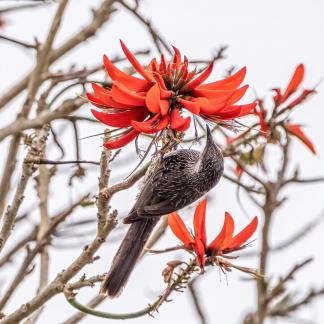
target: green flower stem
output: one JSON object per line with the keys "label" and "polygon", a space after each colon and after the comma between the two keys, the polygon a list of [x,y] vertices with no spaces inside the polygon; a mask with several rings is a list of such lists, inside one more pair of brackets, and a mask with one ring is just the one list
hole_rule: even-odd
{"label": "green flower stem", "polygon": [[110,319],[120,320],[129,319],[141,317],[145,315],[150,314],[150,312],[154,311],[158,303],[156,302],[153,304],[143,309],[136,312],[126,313],[111,313],[105,312],[91,308],[88,307],[79,303],[75,298],[76,297],[71,297],[66,295],[66,298],[69,303],[75,308],[84,313],[103,318]]}

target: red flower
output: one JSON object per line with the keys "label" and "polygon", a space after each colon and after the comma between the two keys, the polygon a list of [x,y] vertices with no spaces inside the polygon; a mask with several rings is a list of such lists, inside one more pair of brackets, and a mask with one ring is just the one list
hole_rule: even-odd
{"label": "red flower", "polygon": [[[315,89],[304,89],[295,99],[288,101],[289,98],[299,90],[305,74],[305,69],[303,64],[299,64],[296,68],[290,81],[285,91],[283,91],[279,88],[272,89],[276,92],[273,98],[275,104],[273,114],[268,114],[267,113],[263,106],[262,101],[259,101],[259,105],[254,110],[254,114],[258,116],[261,133],[261,135],[267,138],[269,142],[278,140],[275,128],[279,125],[283,127],[287,132],[289,134],[297,137],[309,148],[312,153],[316,154],[314,146],[308,137],[306,136],[298,125],[292,124],[285,120],[287,115],[284,120],[277,121],[281,116],[285,116],[284,114],[288,112],[304,101],[309,95],[315,93]],[[267,115],[272,115],[268,119]],[[285,102],[286,106],[282,106]]]}
{"label": "red flower", "polygon": [[205,256],[212,256],[225,254],[244,248],[245,244],[253,234],[257,228],[258,220],[255,216],[252,221],[240,232],[234,236],[234,221],[231,215],[227,211],[225,214],[225,219],[223,227],[221,231],[211,243],[207,245],[205,222],[206,206],[207,202],[206,198],[200,202],[196,208],[194,218],[194,236],[188,230],[177,212],[170,214],[168,218],[168,224],[173,232],[183,243],[185,248],[194,251],[197,257],[198,264],[203,268],[205,263]]}
{"label": "red flower", "polygon": [[121,129],[123,132],[104,145],[108,148],[112,149],[121,147],[129,143],[141,133],[153,134],[167,129],[175,135],[179,132],[185,132],[190,126],[191,116],[183,117],[182,113],[186,111],[212,122],[225,122],[249,114],[255,107],[255,103],[240,105],[235,105],[244,95],[248,87],[247,85],[239,88],[245,77],[246,69],[243,68],[233,75],[223,80],[202,84],[212,72],[213,62],[199,75],[195,78],[197,70],[189,71],[187,58],[182,59],[179,51],[175,46],[173,60],[168,63],[162,54],[159,64],[154,57],[146,68],[141,65],[121,40],[121,47],[127,58],[141,78],[130,75],[120,70],[112,64],[108,57],[104,56],[104,65],[108,74],[112,80],[111,90],[92,83],[94,94],[87,93],[90,102],[103,111],[92,110],[94,117],[107,125]]}
{"label": "red flower", "polygon": [[289,133],[294,136],[301,140],[309,149],[313,154],[316,154],[316,151],[314,146],[310,139],[309,139],[301,129],[299,125],[287,123],[286,122],[285,127],[288,132]]}
{"label": "red flower", "polygon": [[[274,88],[275,94],[273,98],[275,104],[275,108],[286,102],[290,97],[298,91],[303,80],[304,79],[305,69],[303,64],[299,64],[296,68],[292,77],[284,93],[280,88]],[[293,108],[299,104],[307,98],[311,94],[315,93],[315,89],[304,89],[301,94],[287,105],[288,106],[282,110],[288,110]]]}
{"label": "red flower", "polygon": [[274,100],[277,106],[284,102],[294,93],[295,93],[302,82],[303,81],[305,69],[303,64],[299,64],[296,69],[284,93],[283,94],[280,88],[275,88],[273,89],[276,93]]}

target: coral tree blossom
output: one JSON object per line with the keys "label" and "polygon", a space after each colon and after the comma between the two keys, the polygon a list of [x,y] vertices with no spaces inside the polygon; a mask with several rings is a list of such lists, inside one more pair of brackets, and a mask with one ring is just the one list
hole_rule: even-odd
{"label": "coral tree blossom", "polygon": [[234,221],[231,215],[227,211],[225,214],[225,218],[223,228],[212,242],[207,245],[205,222],[206,208],[207,200],[205,199],[200,202],[196,208],[194,216],[194,234],[192,235],[188,230],[177,212],[171,213],[168,218],[168,224],[173,232],[183,243],[185,248],[192,251],[196,254],[198,264],[203,268],[205,264],[205,256],[216,256],[225,254],[244,248],[246,243],[256,230],[258,223],[257,217],[254,217],[253,219],[244,229],[234,236]]}
{"label": "coral tree blossom", "polygon": [[92,110],[94,117],[103,123],[121,130],[119,134],[114,136],[104,145],[110,149],[119,148],[126,145],[142,133],[153,134],[168,130],[168,134],[173,138],[190,128],[191,116],[183,116],[184,111],[212,122],[225,123],[234,119],[251,113],[255,107],[256,103],[241,105],[235,104],[245,95],[248,85],[240,86],[244,79],[246,72],[244,67],[233,75],[221,80],[209,83],[204,83],[211,73],[213,68],[213,63],[209,64],[206,69],[197,76],[196,69],[190,71],[187,57],[182,58],[178,49],[174,47],[174,55],[171,62],[167,62],[162,54],[159,63],[154,57],[147,67],[143,67],[121,40],[121,46],[125,55],[140,77],[130,75],[117,68],[108,57],[104,56],[104,66],[112,81],[111,89],[104,88],[96,84],[92,84],[93,94],[87,93],[88,100],[102,111]]}
{"label": "coral tree blossom", "polygon": [[[259,119],[260,130],[264,137],[271,138],[272,132],[273,120],[288,113],[304,101],[307,97],[316,91],[313,89],[303,89],[295,98],[291,99],[291,96],[295,94],[299,89],[304,77],[305,69],[303,64],[299,64],[296,69],[285,91],[283,91],[279,88],[274,88],[275,94],[273,98],[274,104],[274,111],[271,119],[267,120],[267,111],[261,104],[254,110]],[[313,154],[317,154],[315,148],[311,141],[301,129],[300,125],[290,123],[290,122],[285,120],[281,124],[288,133],[296,137],[304,143]]]}

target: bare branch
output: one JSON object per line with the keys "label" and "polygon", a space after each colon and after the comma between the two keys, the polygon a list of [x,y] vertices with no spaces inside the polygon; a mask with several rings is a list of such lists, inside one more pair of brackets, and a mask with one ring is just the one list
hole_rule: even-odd
{"label": "bare branch", "polygon": [[83,105],[86,101],[80,97],[75,99],[68,99],[63,102],[56,110],[50,111],[45,111],[41,113],[33,119],[20,119],[16,120],[4,128],[0,129],[0,142],[6,137],[10,135],[16,135],[25,130],[33,128],[38,128],[45,124],[57,119],[64,118],[69,114],[75,111]]}
{"label": "bare branch", "polygon": [[[22,173],[11,206],[9,206],[6,212],[2,221],[2,226],[0,232],[0,253],[3,248],[7,240],[11,233],[14,222],[16,216],[23,199],[25,190],[29,179],[36,170],[35,164],[23,162]],[[35,139],[34,139],[26,157],[26,161],[34,158],[41,157],[42,152],[46,142],[49,132],[50,128],[48,124],[45,125],[37,134]]]}
{"label": "bare branch", "polygon": [[[76,47],[88,39],[94,36],[97,32],[104,24],[109,19],[111,14],[116,10],[113,8],[114,0],[105,0],[98,9],[93,11],[93,18],[91,22],[68,40],[58,48],[51,53],[49,60],[49,64],[51,64]],[[9,91],[0,98],[0,109],[6,105],[26,88],[32,73],[30,72],[24,77],[15,85],[11,87]]]}

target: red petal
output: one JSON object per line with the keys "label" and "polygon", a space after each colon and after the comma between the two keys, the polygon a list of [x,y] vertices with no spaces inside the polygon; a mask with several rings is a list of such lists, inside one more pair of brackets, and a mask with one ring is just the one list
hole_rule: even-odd
{"label": "red petal", "polygon": [[[213,92],[213,95],[219,94],[221,95],[213,99],[209,99],[201,97],[197,98],[192,98],[192,101],[196,102],[200,105],[201,113],[206,114],[216,114],[224,109],[226,111],[234,109],[234,108],[238,110],[238,106],[241,109],[240,116],[250,113],[252,109],[256,106],[256,102],[248,105],[230,106],[234,102],[238,101],[245,92],[248,86],[246,86],[234,91],[228,91],[222,92],[208,91],[209,98]],[[227,107],[235,107],[233,108],[227,109]]]}
{"label": "red petal", "polygon": [[234,95],[234,94],[236,90],[235,89],[227,90],[208,90],[202,89],[204,90],[198,89],[197,89],[192,92],[192,94],[193,96],[198,97],[204,97],[208,99],[217,100],[224,100],[225,98],[229,98]]}
{"label": "red petal", "polygon": [[118,69],[109,59],[105,54],[104,57],[103,61],[107,72],[113,81],[116,80],[123,84],[123,85],[131,90],[138,91],[142,91],[147,90],[150,84],[147,80],[140,79],[131,75],[127,74],[124,72]]}
{"label": "red petal", "polygon": [[94,92],[95,96],[101,99],[101,100],[105,100],[109,101],[112,100],[112,95],[111,90],[106,89],[101,86],[97,85],[96,83],[92,83],[91,85]]}
{"label": "red petal", "polygon": [[133,129],[124,135],[122,135],[112,140],[105,143],[104,146],[108,149],[117,149],[122,147],[126,145],[136,138],[140,133],[137,131]]}
{"label": "red petal", "polygon": [[268,126],[265,119],[264,115],[265,111],[260,105],[258,108],[259,109],[254,109],[255,114],[258,116],[259,120],[260,127],[261,133],[262,136],[267,137],[268,133]]}
{"label": "red petal", "polygon": [[188,79],[189,81],[188,76],[188,63],[186,62],[183,68],[183,73],[181,77],[183,81],[183,82],[187,82]]}
{"label": "red petal", "polygon": [[200,202],[197,206],[195,210],[194,219],[194,226],[195,238],[197,238],[202,242],[205,247],[206,245],[206,231],[205,224],[206,208],[207,200],[206,198]]}
{"label": "red petal", "polygon": [[181,132],[185,132],[188,128],[189,129],[191,123],[191,119],[189,115],[188,117],[185,118],[185,121],[182,126],[178,127],[177,130],[177,131]]}
{"label": "red petal", "polygon": [[232,96],[231,96],[227,102],[227,104],[233,104],[240,100],[244,95],[249,87],[250,86],[246,85],[236,90]]}
{"label": "red petal", "polygon": [[281,103],[282,99],[282,96],[281,89],[277,88],[274,88],[271,90],[275,91],[276,94],[275,95],[273,98],[276,106],[274,107],[277,108],[277,106]]}
{"label": "red petal", "polygon": [[313,89],[305,89],[300,96],[299,96],[294,100],[286,107],[289,109],[291,109],[303,102],[309,95],[314,93],[317,92]]}
{"label": "red petal", "polygon": [[234,171],[237,176],[241,176],[244,170],[243,170],[241,166],[237,164],[234,170]]}
{"label": "red petal", "polygon": [[157,81],[160,87],[160,89],[167,90],[167,88],[166,88],[164,80],[161,74],[155,74],[156,81]]}
{"label": "red petal", "polygon": [[225,218],[223,227],[221,231],[213,241],[209,244],[208,249],[213,250],[211,251],[219,250],[223,250],[226,245],[231,241],[234,230],[234,222],[232,217],[227,211],[225,214]]}
{"label": "red petal", "polygon": [[146,80],[150,82],[154,82],[154,79],[151,74],[146,71],[136,58],[130,51],[122,41],[120,39],[121,46],[123,51],[127,58],[133,66],[138,73],[143,76]]}
{"label": "red petal", "polygon": [[195,239],[194,250],[197,257],[197,261],[198,265],[202,268],[204,268],[205,262],[205,247],[204,243],[200,240],[199,239]]}
{"label": "red petal", "polygon": [[168,215],[168,224],[172,231],[178,239],[182,241],[185,246],[189,246],[189,245],[194,243],[194,240],[192,236],[186,227],[184,223],[177,212],[174,212]]}
{"label": "red petal", "polygon": [[144,106],[145,104],[145,97],[139,95],[129,90],[119,82],[115,81],[113,84],[112,89],[112,97],[114,101],[124,104],[128,105],[139,106]]}
{"label": "red petal", "polygon": [[186,119],[181,116],[179,108],[173,108],[170,115],[170,125],[172,129],[177,130],[183,126],[187,121],[187,117]]}
{"label": "red petal", "polygon": [[194,70],[188,73],[187,79],[189,80],[193,79],[193,78],[196,74],[196,67]]}
{"label": "red petal", "polygon": [[166,62],[163,54],[161,54],[161,60],[160,67],[159,69],[161,73],[166,73]]}
{"label": "red petal", "polygon": [[130,106],[117,103],[112,104],[110,101],[108,105],[108,100],[104,101],[99,98],[95,97],[89,93],[86,94],[88,99],[91,103],[93,105],[99,108],[104,109],[108,109],[108,110],[113,108],[117,110],[126,110],[134,108],[138,108],[139,107]]}
{"label": "red petal", "polygon": [[92,109],[91,111],[95,118],[102,122],[103,123],[109,126],[116,127],[122,127],[120,128],[132,126],[131,125],[131,120],[142,121],[147,116],[147,112],[143,109],[133,110],[117,113],[105,113],[97,111]]}
{"label": "red petal", "polygon": [[250,224],[246,226],[243,230],[233,237],[231,241],[229,243],[226,248],[229,249],[235,249],[240,247],[252,236],[256,229],[258,224],[258,218],[256,217],[254,217]]}
{"label": "red petal", "polygon": [[164,116],[168,114],[170,106],[170,101],[168,100],[161,100],[160,102],[160,106],[161,114]]}
{"label": "red petal", "polygon": [[[116,108],[109,105],[107,105],[104,101],[99,99],[99,98],[94,97],[92,94],[88,93],[86,93],[86,95],[91,104],[99,108],[103,109]],[[128,107],[127,106],[123,106],[125,107],[121,109],[128,109]],[[124,105],[119,104],[122,106]]]}
{"label": "red petal", "polygon": [[234,221],[231,215],[227,212],[225,214],[225,236],[223,241],[221,245],[221,249],[224,250],[232,239],[234,231]]}
{"label": "red petal", "polygon": [[210,63],[206,69],[195,79],[191,81],[187,84],[185,86],[186,89],[194,89],[200,85],[209,77],[212,72],[213,68],[213,63]]}
{"label": "red petal", "polygon": [[216,114],[219,111],[223,109],[226,105],[225,101],[217,104],[212,103],[211,100],[209,100],[205,98],[197,98],[199,99],[194,101],[199,104],[200,108],[200,113],[208,115]]}
{"label": "red petal", "polygon": [[303,79],[304,75],[304,66],[303,64],[299,64],[296,69],[289,83],[285,92],[282,97],[281,102],[283,102],[288,99],[289,96],[297,90]]}
{"label": "red petal", "polygon": [[156,74],[155,76],[159,86],[160,90],[160,98],[163,99],[168,99],[173,95],[173,91],[167,89],[165,85],[164,81],[161,75],[160,74]]}
{"label": "red petal", "polygon": [[215,114],[213,116],[217,117],[218,119],[222,119],[226,120],[233,119],[239,117],[241,110],[241,106],[231,105],[233,106],[227,106],[220,110]]}
{"label": "red petal", "polygon": [[142,122],[135,121],[131,121],[131,124],[137,131],[142,132],[149,134],[157,132],[158,131],[156,128],[158,124],[159,126],[158,120],[159,120],[161,116],[160,114],[157,114],[150,119],[146,121]]}
{"label": "red petal", "polygon": [[172,76],[171,68],[171,64],[169,63],[167,66],[167,68],[166,75],[171,78]]}
{"label": "red petal", "polygon": [[237,72],[231,76],[225,79],[205,84],[199,86],[198,89],[215,90],[221,90],[237,88],[243,81],[245,77],[246,73],[246,67],[244,67]]}
{"label": "red petal", "polygon": [[160,131],[164,129],[168,126],[169,120],[169,116],[167,115],[165,116],[163,116],[158,123],[154,128],[154,132],[156,132]]}
{"label": "red petal", "polygon": [[200,111],[199,103],[195,102],[182,99],[178,99],[179,104],[186,109],[192,113],[196,115],[198,115]]}
{"label": "red petal", "polygon": [[316,155],[316,151],[314,146],[310,139],[309,139],[301,129],[299,125],[291,124],[286,124],[286,126],[285,126],[289,133],[290,133],[300,139],[309,149],[312,153]]}
{"label": "red petal", "polygon": [[160,111],[160,89],[158,85],[159,84],[154,84],[147,93],[146,97],[145,98],[145,103],[148,109],[153,113],[159,113]]}
{"label": "red petal", "polygon": [[170,99],[172,97],[173,93],[173,91],[169,90],[165,90],[160,88],[160,98],[163,99]]}
{"label": "red petal", "polygon": [[241,105],[235,105],[227,106],[220,110],[215,114],[211,115],[209,115],[210,118],[214,118],[222,120],[231,120],[237,118],[242,117],[252,112],[256,105],[256,103],[251,103],[253,104]]}
{"label": "red petal", "polygon": [[102,107],[104,108],[108,108],[110,107],[118,109],[134,109],[138,108],[138,107],[131,105],[120,104],[112,99],[112,93],[111,91],[100,86],[94,83],[92,83],[92,87],[94,91],[94,93],[96,97],[91,96],[87,96],[90,101],[98,102],[96,103],[104,105],[108,107]]}
{"label": "red petal", "polygon": [[241,109],[240,115],[239,115],[240,117],[253,113],[253,111],[255,108],[257,104],[257,102],[253,102],[253,103],[242,105],[240,105]]}
{"label": "red petal", "polygon": [[177,82],[175,83],[180,84],[180,80],[182,82],[187,79],[188,73],[188,61],[186,57],[185,56],[185,61],[180,70],[177,76]]}
{"label": "red petal", "polygon": [[157,72],[158,70],[158,64],[156,58],[153,58],[149,64],[147,68],[147,70],[152,70],[150,71]]}
{"label": "red petal", "polygon": [[175,63],[176,68],[179,68],[181,64],[181,54],[179,50],[174,46],[171,47],[173,48],[175,53],[174,54],[173,62]]}

